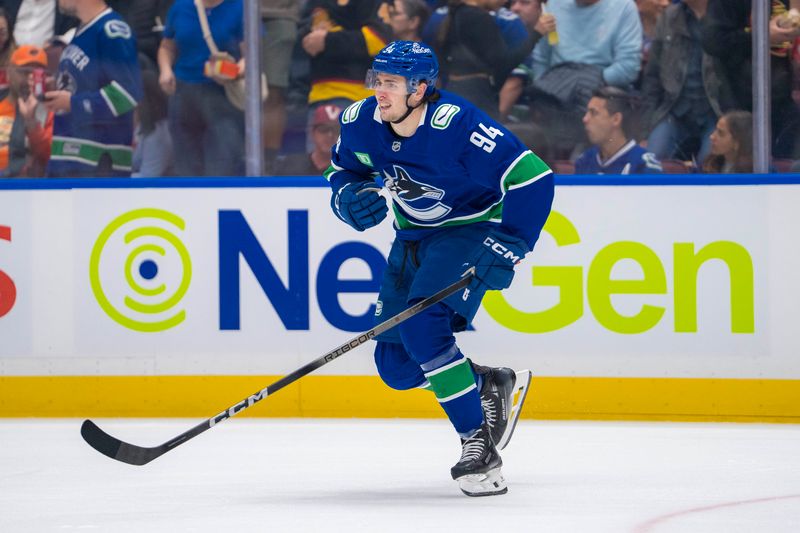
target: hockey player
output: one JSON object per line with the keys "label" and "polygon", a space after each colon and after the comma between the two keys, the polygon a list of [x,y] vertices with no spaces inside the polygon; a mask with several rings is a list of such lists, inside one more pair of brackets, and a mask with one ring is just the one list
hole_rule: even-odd
{"label": "hockey player", "polygon": [[439,64],[431,49],[420,43],[395,40],[377,54],[367,75],[367,87],[375,90],[375,96],[354,103],[341,113],[341,137],[333,148],[331,167],[324,173],[333,190],[331,205],[336,216],[360,232],[376,225],[388,215],[386,199],[378,193],[381,183],[391,197],[396,229],[376,308],[378,323],[452,283],[474,266],[474,277],[468,287],[376,338],[375,363],[384,383],[398,390],[421,388],[432,390],[461,438],[462,456],[450,472],[465,494],[473,497],[506,493],[498,450],[506,446],[517,422],[531,376],[530,372],[474,365],[460,350],[453,334],[468,327],[486,291],[505,289],[511,284],[515,265],[532,249],[549,214],[553,196],[553,178],[551,170],[508,131],[464,99],[435,88]]}
{"label": "hockey player", "polygon": [[59,9],[65,14],[77,17],[81,22],[73,39],[61,55],[56,82],[57,90],[45,92],[44,107],[55,113],[54,134],[47,174],[53,177],[131,176],[133,128],[133,111],[143,94],[135,41],[130,28],[103,0],[59,0]]}
{"label": "hockey player", "polygon": [[583,118],[584,127],[590,142],[594,145],[582,153],[575,162],[575,173],[580,174],[641,174],[662,173],[662,166],[654,154],[639,146],[629,133],[632,128],[630,123],[633,116],[632,97],[623,90],[616,87],[608,86],[596,89],[587,105],[587,110]]}

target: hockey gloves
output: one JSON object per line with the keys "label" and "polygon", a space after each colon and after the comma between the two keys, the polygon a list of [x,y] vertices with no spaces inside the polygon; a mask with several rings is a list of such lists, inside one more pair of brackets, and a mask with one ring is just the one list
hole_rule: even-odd
{"label": "hockey gloves", "polygon": [[523,259],[530,250],[526,242],[522,239],[497,231],[491,231],[474,251],[469,262],[469,267],[475,267],[474,278],[469,287],[471,291],[480,290],[502,290],[510,286],[514,276],[514,266]]}
{"label": "hockey gloves", "polygon": [[377,193],[378,185],[371,181],[347,183],[332,195],[331,206],[337,217],[358,231],[363,231],[380,223],[387,215],[388,209],[386,200]]}

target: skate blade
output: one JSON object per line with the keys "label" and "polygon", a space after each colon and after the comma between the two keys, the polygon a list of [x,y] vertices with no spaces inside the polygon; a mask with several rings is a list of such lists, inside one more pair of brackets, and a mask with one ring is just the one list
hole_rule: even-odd
{"label": "skate blade", "polygon": [[499,495],[507,493],[507,486],[501,471],[500,466],[485,473],[463,475],[456,480],[459,484],[461,491],[466,495],[472,497]]}
{"label": "skate blade", "polygon": [[530,384],[532,374],[530,370],[522,370],[516,372],[516,376],[515,389],[512,394],[512,405],[509,416],[509,420],[506,429],[499,442],[496,446],[498,450],[504,449],[510,441],[519,418]]}

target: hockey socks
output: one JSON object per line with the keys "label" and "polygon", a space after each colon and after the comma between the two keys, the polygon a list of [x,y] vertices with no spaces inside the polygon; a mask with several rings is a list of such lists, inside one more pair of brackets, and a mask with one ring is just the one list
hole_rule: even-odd
{"label": "hockey socks", "polygon": [[472,434],[483,422],[483,414],[480,401],[480,395],[469,362],[454,345],[455,354],[450,357],[441,365],[441,357],[421,366],[433,392],[456,430],[461,436],[466,437]]}

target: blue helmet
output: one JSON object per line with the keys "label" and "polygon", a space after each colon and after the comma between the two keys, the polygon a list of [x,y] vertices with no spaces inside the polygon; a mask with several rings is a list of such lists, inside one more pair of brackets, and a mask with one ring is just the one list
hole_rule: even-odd
{"label": "blue helmet", "polygon": [[414,92],[420,82],[427,82],[426,96],[432,94],[435,89],[435,85],[439,72],[438,61],[432,49],[423,43],[408,41],[394,41],[382,49],[374,58],[372,68],[368,71],[366,83],[368,88],[374,88],[375,78],[377,72],[397,75],[405,77],[407,81],[407,88],[410,93]]}

